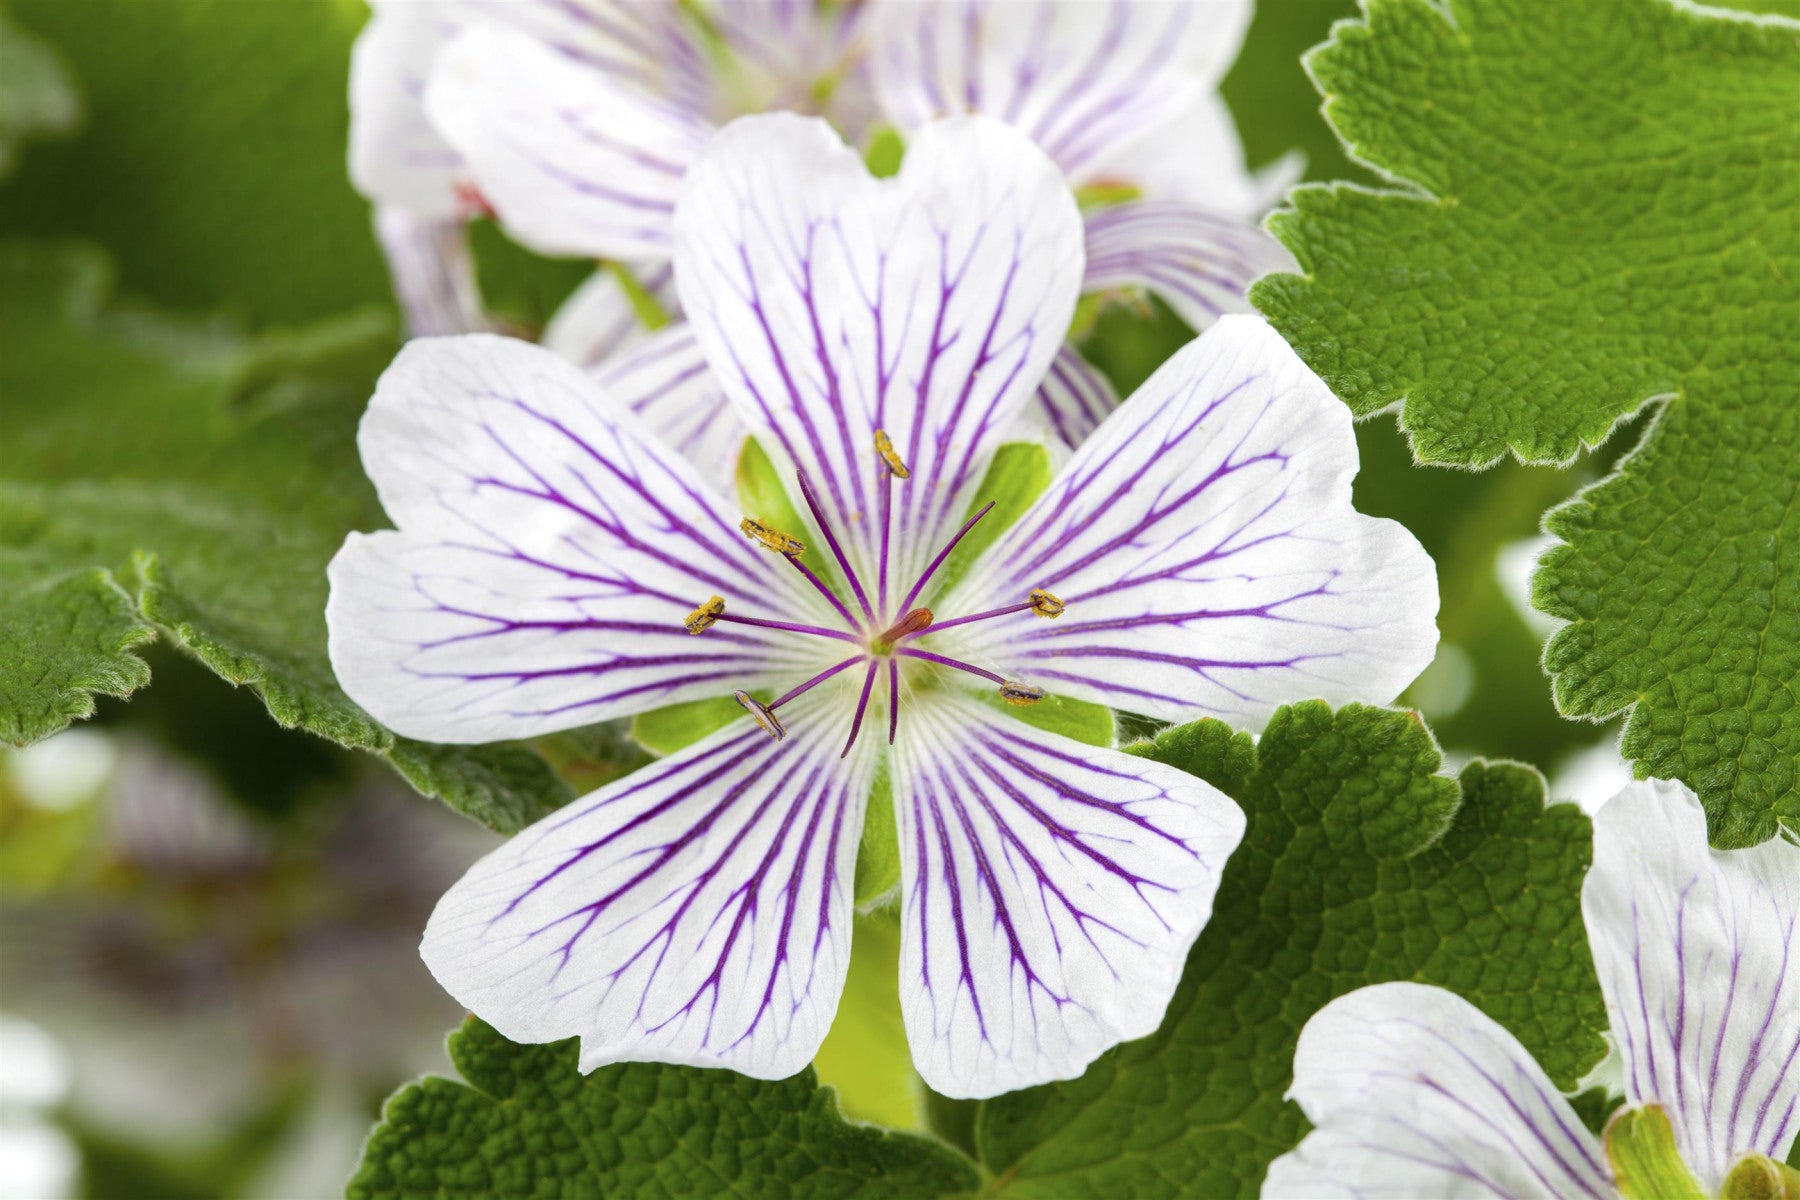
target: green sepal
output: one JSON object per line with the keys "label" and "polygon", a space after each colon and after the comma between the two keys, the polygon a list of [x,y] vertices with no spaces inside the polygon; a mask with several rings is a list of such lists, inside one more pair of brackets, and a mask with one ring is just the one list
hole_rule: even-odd
{"label": "green sepal", "polygon": [[1112,182],[1090,183],[1077,188],[1074,192],[1078,205],[1084,210],[1111,206],[1141,198],[1143,194],[1140,188],[1131,184]]}
{"label": "green sepal", "polygon": [[653,754],[663,757],[687,747],[745,715],[745,710],[730,694],[701,700],[677,704],[638,714],[632,718],[630,732],[633,739]]}
{"label": "green sepal", "polygon": [[991,707],[1038,729],[1065,736],[1088,745],[1109,748],[1116,744],[1116,723],[1113,711],[1108,707],[1051,693],[1035,704],[1023,706],[1009,704],[995,692],[986,692],[982,697]]}
{"label": "green sepal", "polygon": [[888,178],[898,174],[905,152],[905,144],[902,135],[893,127],[884,125],[877,128],[870,137],[864,155],[865,164],[870,173],[877,178]]}
{"label": "green sepal", "polygon": [[897,912],[890,909],[857,916],[853,923],[850,964],[836,1018],[812,1063],[821,1083],[836,1088],[846,1116],[899,1129],[923,1129],[925,1090],[913,1067],[899,1001],[900,926]]}
{"label": "green sepal", "polygon": [[1720,1200],[1800,1200],[1800,1171],[1759,1154],[1748,1154],[1736,1162],[1721,1186]]}
{"label": "green sepal", "polygon": [[859,912],[868,912],[888,905],[897,897],[900,875],[900,852],[889,757],[884,755],[870,790],[855,869],[854,902]]}
{"label": "green sepal", "polygon": [[647,290],[631,268],[625,264],[614,261],[607,264],[607,270],[619,284],[640,323],[650,330],[658,330],[668,325],[672,319],[671,314],[656,296]]}
{"label": "green sepal", "polygon": [[1627,1200],[1707,1200],[1706,1194],[1682,1160],[1675,1143],[1672,1126],[1662,1106],[1653,1104],[1619,1111],[1608,1124],[1604,1137],[1606,1151],[1614,1172],[1616,1185]]}
{"label": "green sepal", "polygon": [[814,522],[802,514],[789,492],[773,460],[755,438],[748,438],[738,459],[735,481],[738,498],[746,516],[803,541],[808,547],[803,559],[816,576],[839,597],[848,594],[839,571]]}
{"label": "green sepal", "polygon": [[991,545],[1007,530],[1048,487],[1054,475],[1047,447],[1035,442],[1015,442],[1002,445],[996,452],[963,520],[967,520],[991,501],[994,509],[970,530],[938,570],[933,581],[933,594],[945,595]]}

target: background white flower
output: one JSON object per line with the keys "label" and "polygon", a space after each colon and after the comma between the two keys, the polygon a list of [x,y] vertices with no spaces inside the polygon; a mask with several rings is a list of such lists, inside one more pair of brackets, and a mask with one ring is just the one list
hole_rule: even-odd
{"label": "background white flower", "polygon": [[[1748,850],[1709,850],[1704,812],[1685,784],[1653,780],[1628,785],[1595,816],[1594,860],[1583,889],[1583,911],[1617,1051],[1624,1061],[1626,1113],[1652,1105],[1667,1113],[1680,1157],[1706,1195],[1717,1194],[1733,1164],[1745,1155],[1764,1155],[1777,1175],[1800,1129],[1800,847],[1780,838]],[[1618,1146],[1592,1134],[1513,1035],[1467,1002],[1442,988],[1391,982],[1350,992],[1316,1013],[1299,1037],[1291,1094],[1317,1128],[1296,1149],[1272,1163],[1262,1191],[1265,1197],[1610,1197],[1620,1195]]]}

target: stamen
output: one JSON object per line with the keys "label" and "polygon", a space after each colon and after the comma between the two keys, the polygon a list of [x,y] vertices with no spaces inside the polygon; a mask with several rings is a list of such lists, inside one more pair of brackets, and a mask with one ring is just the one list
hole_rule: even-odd
{"label": "stamen", "polygon": [[994,506],[994,502],[989,502],[963,525],[927,567],[900,606],[903,610],[909,609],[935,571],[939,568],[960,541]]}
{"label": "stamen", "polygon": [[[740,624],[783,631],[831,638],[854,643],[861,641],[855,635],[843,630],[836,630],[811,625],[774,621],[763,619],[718,613],[713,615],[712,619],[730,624]],[[699,632],[690,625],[690,632]]]}
{"label": "stamen", "polygon": [[698,635],[710,627],[725,613],[725,603],[722,597],[713,594],[708,601],[694,609],[684,620],[684,626],[689,634]]}
{"label": "stamen", "polygon": [[900,458],[885,430],[877,429],[874,435],[874,443],[877,452],[894,476],[903,480],[910,478],[911,471]]}
{"label": "stamen", "polygon": [[896,736],[899,701],[899,677],[897,660],[891,657],[887,660],[890,697],[890,706],[888,736],[888,744],[893,745]]}
{"label": "stamen", "polygon": [[768,705],[767,710],[772,711],[789,702],[825,680],[834,676],[853,664],[863,660],[864,656],[856,655],[843,660],[789,691]]}
{"label": "stamen", "polygon": [[869,701],[879,661],[871,658],[850,733],[840,757],[847,757],[858,735]]}
{"label": "stamen", "polygon": [[740,524],[741,531],[748,537],[761,543],[765,548],[790,558],[797,559],[806,549],[804,543],[760,521],[745,517]]}
{"label": "stamen", "polygon": [[908,636],[926,629],[934,622],[932,609],[921,607],[912,610],[879,637],[878,642],[890,645]]}
{"label": "stamen", "polygon": [[1028,602],[951,619],[936,623],[931,627],[930,632],[936,632],[953,627],[981,620],[1034,610],[1035,606]]}
{"label": "stamen", "polygon": [[1029,706],[1037,703],[1043,699],[1045,694],[1040,688],[1017,681],[1004,681],[1000,688],[1000,695],[1006,703],[1016,706]]}
{"label": "stamen", "polygon": [[894,650],[894,654],[918,659],[961,670],[986,679],[996,684],[1005,684],[1009,682],[1002,676],[965,662],[934,653],[909,647],[899,647]]}
{"label": "stamen", "polygon": [[803,472],[797,474],[798,483],[804,498],[829,546],[846,577],[868,620],[873,623],[873,612],[861,583],[834,534]]}
{"label": "stamen", "polygon": [[1031,590],[1028,597],[1032,609],[1038,616],[1051,619],[1062,616],[1066,609],[1064,602],[1059,598],[1046,590],[1040,588]]}
{"label": "stamen", "polygon": [[743,690],[733,692],[734,697],[752,716],[758,725],[774,739],[779,742],[786,737],[786,729],[782,722],[775,716],[770,707],[760,703]]}

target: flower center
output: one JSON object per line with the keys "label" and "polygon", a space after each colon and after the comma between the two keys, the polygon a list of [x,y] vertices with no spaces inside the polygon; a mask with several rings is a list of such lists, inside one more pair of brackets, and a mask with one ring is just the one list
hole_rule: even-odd
{"label": "flower center", "polygon": [[[860,616],[802,561],[808,547],[801,541],[761,520],[745,517],[739,526],[746,536],[785,559],[827,600],[844,624],[838,628],[727,613],[724,598],[715,595],[689,613],[683,624],[690,634],[701,634],[719,621],[847,642],[851,648],[849,655],[765,705],[740,689],[733,696],[776,741],[787,735],[778,709],[827,680],[858,665],[864,668],[860,696],[843,755],[847,755],[858,737],[878,676],[885,668],[888,694],[888,743],[895,741],[900,703],[900,659],[910,659],[970,674],[993,684],[1007,704],[1031,705],[1045,697],[1040,688],[911,644],[915,639],[961,625],[1029,611],[1049,620],[1063,615],[1065,604],[1043,588],[1030,590],[1024,602],[939,621],[931,608],[914,605],[925,587],[962,540],[994,507],[991,502],[974,513],[926,566],[899,604],[880,618],[803,472],[797,477],[801,494],[846,582]],[[909,480],[912,474],[884,431],[876,430],[874,443],[880,481],[880,539],[876,599],[885,609],[890,544],[893,485]]]}

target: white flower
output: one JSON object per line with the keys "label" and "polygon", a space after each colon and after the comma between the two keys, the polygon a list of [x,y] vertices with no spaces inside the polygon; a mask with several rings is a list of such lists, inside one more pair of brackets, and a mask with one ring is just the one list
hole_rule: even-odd
{"label": "white flower", "polygon": [[[1449,991],[1407,982],[1369,986],[1334,1000],[1308,1022],[1297,1045],[1292,1095],[1317,1128],[1296,1149],[1274,1161],[1263,1186],[1264,1197],[1594,1197],[1717,1194],[1740,1158],[1757,1155],[1732,1182],[1779,1180],[1800,1123],[1800,847],[1779,838],[1752,849],[1711,851],[1704,816],[1693,793],[1680,783],[1651,780],[1628,785],[1595,816],[1594,860],[1583,888],[1583,911],[1617,1051],[1623,1058],[1626,1105],[1602,1138],[1592,1135],[1520,1043],[1492,1019]],[[1688,1191],[1664,1193],[1639,1177],[1647,1157],[1669,1179],[1691,1172]],[[1658,1146],[1655,1109],[1667,1116],[1673,1144]],[[1788,1171],[1788,1195],[1800,1180]]]}
{"label": "white flower", "polygon": [[1432,564],[1405,530],[1351,509],[1356,453],[1348,412],[1265,324],[1234,316],[1173,357],[1072,459],[1016,524],[978,551],[987,466],[1056,354],[1082,284],[1080,215],[1059,170],[1028,139],[988,118],[961,118],[920,128],[898,178],[876,181],[822,121],[778,114],[735,122],[692,165],[673,223],[675,271],[693,334],[739,416],[797,484],[798,525],[741,510],[592,377],[542,348],[486,336],[414,341],[383,378],[361,431],[363,457],[397,530],[351,537],[331,566],[330,652],[348,693],[401,734],[451,742],[520,737],[735,692],[747,717],[542,821],[482,862],[439,905],[423,944],[426,960],[450,992],[516,1041],[582,1036],[584,1068],[624,1058],[691,1062],[781,1078],[809,1061],[831,1023],[848,963],[853,870],[870,790],[885,779],[899,827],[903,1011],[919,1072],[940,1093],[973,1097],[1076,1074],[1111,1044],[1155,1030],[1244,823],[1237,806],[1202,781],[1166,766],[1036,729],[1011,713],[1049,693],[1179,720],[1209,714],[1254,727],[1285,700],[1390,700],[1431,657],[1437,596]]}

